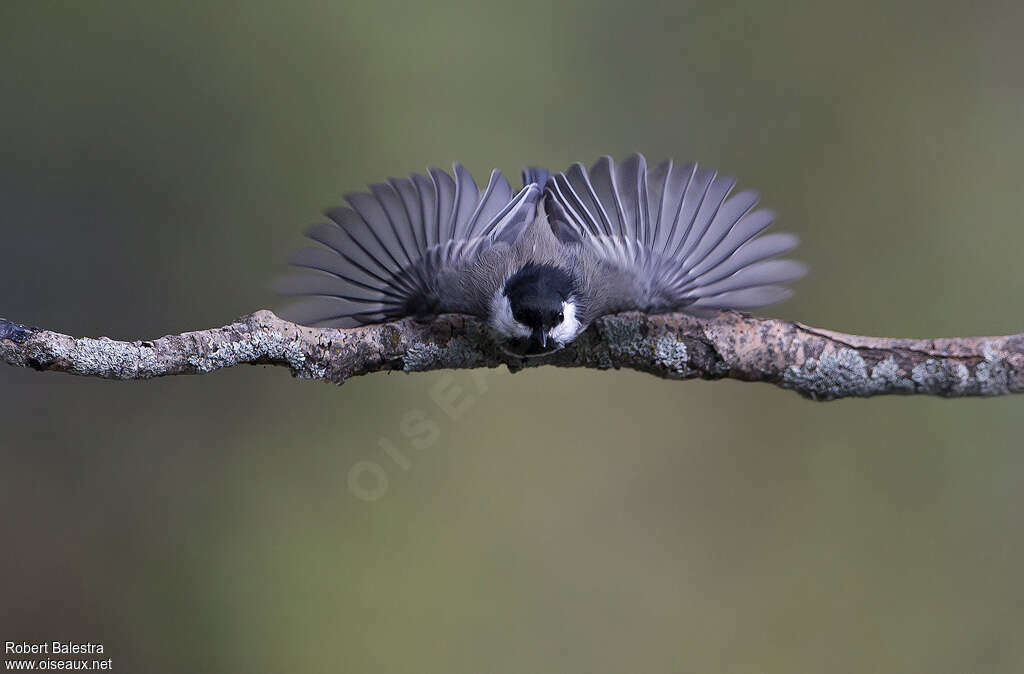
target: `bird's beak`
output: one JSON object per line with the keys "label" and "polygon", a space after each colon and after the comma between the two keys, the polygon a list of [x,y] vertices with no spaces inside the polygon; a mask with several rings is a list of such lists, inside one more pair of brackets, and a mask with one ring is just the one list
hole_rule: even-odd
{"label": "bird's beak", "polygon": [[539,344],[541,348],[546,348],[547,338],[547,333],[542,329],[536,329],[533,336],[535,341]]}

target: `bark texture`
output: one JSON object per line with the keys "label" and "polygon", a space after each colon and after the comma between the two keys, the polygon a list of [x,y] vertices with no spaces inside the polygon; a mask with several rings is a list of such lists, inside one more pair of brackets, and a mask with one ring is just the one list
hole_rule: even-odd
{"label": "bark texture", "polygon": [[109,379],[132,380],[179,374],[201,374],[240,364],[284,365],[297,377],[341,383],[349,378],[380,371],[418,371],[506,366],[512,371],[543,365],[605,369],[629,368],[669,379],[734,379],[772,383],[818,401],[889,394],[927,394],[947,397],[992,396],[1024,392],[1024,335],[934,339],[902,339],[862,337],[813,328],[799,323],[756,317],[737,312],[723,312],[711,319],[679,314],[658,316],[623,314],[602,318],[568,347],[554,354],[526,359],[507,354],[497,346],[482,323],[468,316],[446,315],[424,325],[408,320],[351,329],[322,329],[297,326],[263,309],[223,327],[162,337],[156,340],[124,342],[104,338],[77,338],[0,319],[0,359],[11,365]]}

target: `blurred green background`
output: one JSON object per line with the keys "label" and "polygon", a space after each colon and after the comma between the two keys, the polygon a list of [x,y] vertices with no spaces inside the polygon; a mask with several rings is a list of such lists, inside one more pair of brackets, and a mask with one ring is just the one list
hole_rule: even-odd
{"label": "blurred green background", "polygon": [[[0,367],[0,640],[100,641],[120,672],[1019,672],[1024,670],[1023,400],[876,399],[816,405],[773,387],[727,382],[670,383],[630,372],[545,371],[372,376],[337,387],[293,380],[277,368],[238,368],[208,376],[116,383]],[[1024,331],[1021,209],[1024,10],[1016,3],[900,2],[492,3],[6,2],[0,8],[0,316],[75,334],[143,338],[218,325],[275,301],[266,286],[303,229],[346,192],[390,176],[462,160],[482,182],[495,165],[513,175],[527,162],[559,168],[605,154],[698,159],[760,190],[783,230],[798,232],[811,272],[792,301],[770,313],[838,330],[897,336],[1000,334]],[[454,419],[436,403],[456,395],[467,410]]]}

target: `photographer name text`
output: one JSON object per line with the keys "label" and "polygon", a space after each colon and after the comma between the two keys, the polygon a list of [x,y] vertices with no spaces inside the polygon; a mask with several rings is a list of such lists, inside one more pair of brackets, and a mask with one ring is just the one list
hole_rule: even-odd
{"label": "photographer name text", "polygon": [[5,646],[5,654],[57,654],[61,655],[76,654],[104,654],[104,648],[103,644],[89,643],[62,642],[58,641],[35,643],[6,641]]}

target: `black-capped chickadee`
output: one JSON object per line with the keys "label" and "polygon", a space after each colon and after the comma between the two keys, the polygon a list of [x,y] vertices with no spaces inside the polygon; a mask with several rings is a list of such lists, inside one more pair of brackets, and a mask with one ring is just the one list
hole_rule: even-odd
{"label": "black-capped chickadee", "polygon": [[797,247],[797,236],[781,233],[760,235],[775,218],[771,210],[754,210],[759,195],[748,190],[729,196],[736,182],[693,164],[677,165],[668,160],[648,172],[643,155],[635,154],[618,163],[604,156],[588,172],[580,163],[557,175],[535,167],[523,170],[524,187],[516,194],[500,171],[494,170],[483,193],[462,165],[453,165],[454,177],[439,169],[371,185],[369,193],[346,194],[347,206],[327,210],[331,222],[314,225],[306,235],[321,245],[295,251],[289,262],[303,270],[277,282],[281,294],[307,297],[284,312],[297,323],[327,327],[348,327],[408,317],[426,320],[440,313],[462,313],[482,317],[499,339],[515,346],[514,353],[540,353],[564,347],[599,316],[630,310],[658,313],[754,308],[785,300],[792,292],[781,285],[804,276],[804,265],[777,257]]}

